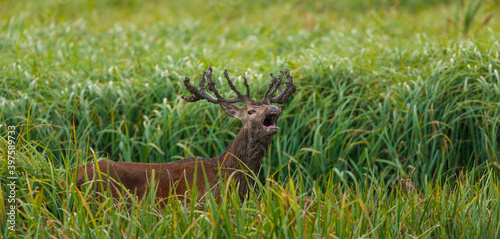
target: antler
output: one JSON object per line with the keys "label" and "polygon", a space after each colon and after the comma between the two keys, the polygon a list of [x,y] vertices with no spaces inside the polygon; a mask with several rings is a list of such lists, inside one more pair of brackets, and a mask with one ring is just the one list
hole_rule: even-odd
{"label": "antler", "polygon": [[[245,74],[244,77],[244,83],[246,87],[247,91],[246,95],[242,95],[240,91],[235,87],[233,83],[230,79],[227,70],[225,70],[224,75],[227,80],[228,84],[233,91],[237,94],[237,98],[231,98],[227,99],[221,96],[215,86],[215,83],[212,78],[212,70],[211,65],[208,70],[209,71],[203,72],[198,89],[190,83],[190,78],[186,77],[183,82],[187,90],[194,95],[189,97],[183,96],[181,97],[189,102],[195,102],[202,99],[205,99],[210,102],[216,104],[220,102],[232,103],[243,102],[246,104],[250,102],[254,102],[250,97],[250,91],[248,83]],[[205,85],[206,77],[208,80],[208,89],[214,93],[217,98],[210,95],[206,90],[207,86]]]}
{"label": "antler", "polygon": [[[212,69],[210,66],[207,71],[202,73],[202,75],[198,89],[190,83],[190,78],[186,77],[183,82],[187,90],[194,95],[189,97],[183,96],[181,97],[189,102],[195,102],[199,100],[204,99],[212,103],[217,104],[221,102],[232,103],[243,102],[246,104],[256,102],[250,98],[250,89],[245,74],[243,75],[244,79],[244,82],[247,92],[244,96],[234,85],[230,78],[227,70],[224,71],[224,75],[231,89],[236,93],[237,97],[227,99],[221,96],[215,86],[215,83],[212,78]],[[296,87],[292,80],[292,78],[288,69],[286,69],[286,72],[280,71],[281,75],[277,78],[271,73],[270,75],[272,79],[268,89],[267,89],[261,102],[269,104],[272,103],[276,103],[283,104],[288,98],[292,94],[296,91]],[[283,77],[284,73],[287,79],[285,90],[282,90],[281,85],[283,82]],[[209,91],[212,91],[216,97],[214,97],[207,92],[207,86]],[[276,92],[278,91],[278,97],[272,97]],[[208,86],[204,85],[208,79]]]}
{"label": "antler", "polygon": [[[269,101],[269,103],[276,103],[283,104],[288,98],[288,97],[296,91],[296,87],[292,80],[293,79],[288,69],[286,69],[285,74],[285,75],[287,79],[286,86],[284,90],[282,90],[281,86],[283,78],[283,71],[280,71],[280,75],[277,79],[271,72],[270,76],[272,77],[271,83],[266,91],[262,101]],[[271,97],[277,90],[278,92],[279,96],[275,97]]]}

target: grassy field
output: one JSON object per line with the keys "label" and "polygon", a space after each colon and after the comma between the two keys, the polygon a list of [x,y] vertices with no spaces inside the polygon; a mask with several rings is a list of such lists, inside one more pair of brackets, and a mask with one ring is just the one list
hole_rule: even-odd
{"label": "grassy field", "polygon": [[[495,0],[433,1],[362,0],[346,1],[252,1],[232,0],[190,1],[84,0],[62,1],[58,0],[36,1],[0,1],[0,162],[1,166],[0,235],[6,238],[147,238],[151,237],[256,238],[360,238],[500,238],[499,178],[500,166],[500,2]],[[196,79],[210,66],[214,67],[214,78],[224,95],[233,97],[221,77],[226,67],[239,88],[244,88],[241,75],[246,72],[255,98],[262,96],[270,81],[269,73],[289,68],[297,88],[278,123],[280,128],[263,163],[256,188],[243,203],[232,191],[223,189],[223,197],[219,203],[209,197],[201,210],[193,199],[190,203],[172,200],[164,210],[156,206],[152,195],[129,206],[124,200],[96,202],[93,193],[77,190],[74,184],[77,165],[97,160],[144,162],[168,162],[192,156],[211,157],[222,153],[242,126],[238,120],[226,116],[220,107],[206,102],[187,103],[179,97],[188,93],[182,84],[185,75]],[[421,190],[421,196],[406,196],[393,184],[401,179],[411,179]],[[16,192],[8,186],[14,180]],[[14,215],[14,231],[9,230]]]}

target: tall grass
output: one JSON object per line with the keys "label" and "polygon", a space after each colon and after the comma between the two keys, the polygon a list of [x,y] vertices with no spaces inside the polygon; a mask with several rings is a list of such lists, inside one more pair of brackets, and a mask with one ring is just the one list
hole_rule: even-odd
{"label": "tall grass", "polygon": [[[500,128],[499,24],[493,21],[482,27],[475,19],[498,7],[496,2],[487,1],[468,11],[469,24],[464,37],[448,29],[447,19],[461,13],[453,3],[435,4],[431,1],[381,1],[341,2],[193,2],[197,9],[188,9],[181,2],[95,1],[27,1],[2,3],[0,20],[2,41],[0,45],[0,124],[2,185],[6,185],[7,125],[16,125],[19,181],[18,204],[18,231],[15,237],[46,237],[62,235],[69,237],[148,237],[157,233],[180,237],[308,237],[446,237],[487,235],[496,238],[499,232],[498,183]],[[220,107],[205,102],[187,103],[179,98],[187,93],[181,82],[185,76],[197,78],[211,65],[220,91],[229,96],[230,91],[220,77],[225,67],[238,86],[244,87],[240,76],[245,72],[251,83],[252,95],[257,98],[262,95],[269,82],[268,73],[289,67],[298,87],[278,123],[280,128],[263,163],[256,191],[243,203],[229,191],[219,204],[208,198],[203,210],[188,203],[172,200],[164,210],[158,209],[152,196],[131,205],[109,198],[97,203],[90,192],[76,190],[74,183],[76,166],[96,160],[147,162],[168,162],[191,156],[210,157],[223,153],[241,126],[237,120],[226,117]],[[398,178],[411,178],[423,192],[424,199],[406,198],[390,185]],[[0,220],[1,235],[8,236],[5,220]]]}
{"label": "tall grass", "polygon": [[[226,187],[222,187],[221,199],[217,202],[211,197],[206,198],[203,209],[196,205],[196,198],[187,203],[170,198],[167,207],[161,208],[156,204],[153,191],[140,202],[133,200],[130,204],[124,198],[116,200],[107,196],[96,198],[90,190],[78,190],[73,182],[74,169],[70,167],[55,168],[53,163],[47,159],[47,152],[38,153],[33,144],[26,143],[19,151],[20,163],[26,171],[37,175],[27,175],[20,180],[18,232],[9,235],[16,237],[107,237],[130,238],[158,236],[183,237],[252,237],[256,238],[287,237],[415,237],[480,237],[497,238],[500,231],[497,224],[500,219],[498,179],[489,169],[481,173],[475,171],[450,178],[437,185],[428,183],[423,186],[424,197],[406,197],[396,188],[386,183],[375,184],[367,177],[358,186],[335,181],[336,176],[333,171],[325,176],[324,188],[318,184],[309,187],[301,180],[292,180],[292,175],[285,181],[276,181],[271,178],[257,184],[256,190],[251,192],[247,200],[241,202],[237,194],[228,192]],[[2,235],[7,236],[7,231],[3,231]],[[6,228],[3,220],[2,227]]]}

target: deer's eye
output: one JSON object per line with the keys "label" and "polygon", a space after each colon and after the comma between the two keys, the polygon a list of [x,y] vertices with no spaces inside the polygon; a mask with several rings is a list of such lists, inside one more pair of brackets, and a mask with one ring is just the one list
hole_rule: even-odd
{"label": "deer's eye", "polygon": [[255,113],[255,111],[253,110],[252,110],[248,111],[248,113],[249,115]]}

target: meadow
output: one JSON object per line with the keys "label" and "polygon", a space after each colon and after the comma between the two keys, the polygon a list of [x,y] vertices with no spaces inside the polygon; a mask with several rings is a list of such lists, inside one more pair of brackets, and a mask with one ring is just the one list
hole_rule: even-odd
{"label": "meadow", "polygon": [[[496,0],[433,1],[362,0],[340,1],[279,0],[275,1],[209,0],[172,1],[104,0],[44,1],[14,0],[0,2],[0,196],[0,236],[7,238],[247,238],[500,238],[500,71],[500,2]],[[99,202],[89,190],[79,191],[74,184],[77,167],[88,162],[103,160],[138,162],[169,162],[188,157],[210,157],[218,155],[231,143],[242,124],[237,120],[226,116],[220,107],[204,101],[189,103],[180,98],[188,94],[181,81],[187,76],[197,81],[210,65],[214,68],[214,79],[223,96],[235,97],[224,82],[223,71],[227,69],[238,88],[244,89],[242,74],[246,73],[255,98],[263,95],[270,81],[269,74],[289,68],[298,90],[285,104],[286,109],[278,122],[279,129],[263,162],[254,191],[243,201],[225,185],[220,202],[208,197],[202,209],[195,200],[184,202],[171,199],[167,208],[156,206],[153,192],[145,199],[131,204],[108,197]],[[406,195],[396,186],[400,180],[412,180],[420,190],[420,195]],[[8,185],[14,181],[15,192]]]}

